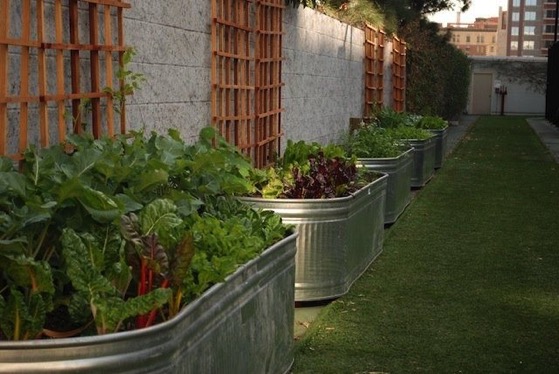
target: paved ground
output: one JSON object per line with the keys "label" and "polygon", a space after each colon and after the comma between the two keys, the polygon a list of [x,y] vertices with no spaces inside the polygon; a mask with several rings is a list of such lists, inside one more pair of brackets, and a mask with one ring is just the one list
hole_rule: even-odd
{"label": "paved ground", "polygon": [[448,127],[447,144],[445,155],[447,155],[452,152],[457,145],[462,139],[468,131],[473,123],[477,120],[478,116],[462,116],[459,121],[455,122],[451,122],[450,126]]}
{"label": "paved ground", "polygon": [[542,118],[530,118],[527,120],[530,125],[539,137],[541,141],[548,149],[557,162],[559,163],[559,127],[555,126],[548,122],[545,118],[541,117]]}

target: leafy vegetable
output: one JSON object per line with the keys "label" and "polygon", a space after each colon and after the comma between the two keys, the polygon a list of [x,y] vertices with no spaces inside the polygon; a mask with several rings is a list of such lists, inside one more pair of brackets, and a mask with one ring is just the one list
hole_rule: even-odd
{"label": "leafy vegetable", "polygon": [[[172,201],[165,199],[157,199],[145,207],[140,213],[139,217],[133,213],[122,217],[121,224],[122,235],[127,242],[128,261],[132,264],[137,284],[137,295],[144,295],[158,288],[164,289],[172,287],[171,298],[170,316],[176,315],[180,306],[183,292],[181,288],[181,279],[185,277],[194,253],[192,237],[187,229],[184,221],[177,214],[177,208]],[[160,306],[149,311],[149,315],[139,315],[136,321],[136,328],[142,328],[151,325],[154,321],[156,311]]]}
{"label": "leafy vegetable", "polygon": [[423,116],[418,122],[416,126],[416,127],[424,129],[441,130],[447,127],[448,126],[446,121],[440,117],[436,116]]}
{"label": "leafy vegetable", "polygon": [[[201,130],[199,142],[189,145],[185,144],[176,130],[170,130],[167,136],[137,132],[111,138],[94,139],[87,135],[70,135],[65,143],[40,150],[31,147],[26,150],[19,172],[11,160],[0,157],[0,339],[34,339],[53,329],[61,328],[88,334],[92,323],[97,333],[102,334],[138,327],[144,327],[176,315],[184,304],[212,285],[221,281],[241,264],[286,235],[286,229],[277,215],[242,207],[233,194],[246,195],[255,191],[252,180],[262,180],[266,174],[252,167],[249,160],[210,128]],[[59,324],[58,316],[67,316],[73,320]]]}
{"label": "leafy vegetable", "polygon": [[343,142],[342,145],[347,154],[360,158],[387,158],[396,157],[402,153],[403,146],[402,142],[390,136],[384,128],[381,128],[371,124],[364,124],[351,134],[349,134]]}
{"label": "leafy vegetable", "polygon": [[432,133],[424,129],[414,127],[402,126],[401,127],[386,129],[386,134],[394,139],[403,140],[424,140],[434,136]]}
{"label": "leafy vegetable", "polygon": [[289,140],[283,158],[279,159],[275,166],[267,170],[266,179],[255,182],[264,198],[283,198],[306,199],[311,198],[318,199],[345,196],[362,187],[366,182],[356,167],[355,159],[346,157],[342,147],[334,145],[323,146],[317,143],[306,143],[302,141],[294,143]]}

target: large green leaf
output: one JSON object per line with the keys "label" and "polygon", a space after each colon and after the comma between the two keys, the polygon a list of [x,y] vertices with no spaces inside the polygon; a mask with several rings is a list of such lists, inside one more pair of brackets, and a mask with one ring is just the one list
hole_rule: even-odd
{"label": "large green leaf", "polygon": [[137,193],[144,191],[149,188],[157,187],[158,186],[167,184],[169,178],[169,174],[165,170],[161,169],[157,169],[149,170],[150,169],[141,172],[132,179],[129,186],[131,190]]}
{"label": "large green leaf", "polygon": [[9,158],[4,156],[0,156],[0,172],[8,172],[15,171],[15,166],[14,161]]}
{"label": "large green leaf", "polygon": [[63,255],[66,262],[67,274],[76,290],[86,293],[90,298],[100,294],[106,294],[110,295],[117,292],[109,280],[102,275],[98,268],[98,256],[92,253],[92,243],[86,245],[80,236],[72,229],[64,229],[62,236]]}
{"label": "large green leaf", "polygon": [[31,289],[34,292],[39,292],[53,294],[55,291],[54,282],[50,265],[44,261],[38,261],[32,258],[22,255],[15,256],[9,255],[5,255],[4,260],[3,267],[5,271],[5,275],[15,284],[19,286]]}
{"label": "large green leaf", "polygon": [[28,182],[25,176],[20,173],[13,171],[8,172],[0,172],[0,195],[4,195],[9,193],[14,194],[24,200],[27,195]]}
{"label": "large green leaf", "polygon": [[143,235],[149,235],[152,233],[156,233],[160,235],[167,232],[173,228],[181,225],[183,221],[176,213],[177,208],[171,200],[167,199],[157,199],[145,207],[140,214],[140,226]]}
{"label": "large green leaf", "polygon": [[102,153],[100,150],[93,148],[85,148],[73,154],[69,159],[71,163],[66,162],[57,164],[57,167],[61,169],[68,179],[80,177],[94,168],[96,163],[102,158]]}
{"label": "large green leaf", "polygon": [[9,290],[9,296],[7,300],[0,298],[0,328],[3,334],[10,340],[20,340],[35,339],[43,329],[43,325],[45,320],[46,312],[45,304],[40,294],[32,293],[27,300],[21,291],[12,286]]}
{"label": "large green leaf", "polygon": [[122,210],[116,202],[110,197],[100,191],[94,190],[88,187],[83,187],[82,192],[78,198],[83,207],[91,214],[92,218],[99,222],[110,222],[120,217]]}
{"label": "large green leaf", "polygon": [[115,332],[119,329],[121,322],[126,319],[132,317],[145,314],[153,310],[164,306],[170,299],[172,291],[169,289],[158,288],[146,294],[125,300],[116,297],[106,298],[96,298],[91,301],[95,306],[96,314],[95,318],[98,332],[101,334]]}

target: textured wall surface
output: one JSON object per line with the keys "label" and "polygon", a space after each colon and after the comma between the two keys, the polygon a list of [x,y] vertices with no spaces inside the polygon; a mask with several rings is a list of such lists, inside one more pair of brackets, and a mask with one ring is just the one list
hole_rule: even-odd
{"label": "textured wall surface", "polygon": [[[125,43],[135,48],[137,53],[128,68],[135,73],[142,73],[146,79],[132,97],[127,97],[127,128],[134,130],[156,131],[164,134],[168,128],[178,128],[184,139],[190,142],[196,139],[200,129],[210,124],[211,118],[211,2],[195,0],[171,0],[156,2],[149,0],[133,0],[131,8],[124,11]],[[308,8],[297,8],[287,7],[284,16],[284,30],[282,79],[286,86],[282,89],[283,100],[282,128],[284,132],[283,147],[287,139],[313,141],[325,143],[339,139],[349,130],[349,117],[361,117],[363,110],[363,82],[364,32]],[[11,110],[9,114],[9,134],[16,134],[18,127],[18,110]],[[19,66],[18,52],[11,54],[10,66]],[[29,136],[33,143],[37,133],[32,131]],[[10,148],[15,148],[18,140],[14,137]],[[81,41],[86,42],[88,38],[85,34]],[[10,74],[14,74],[17,69],[10,69]],[[31,80],[32,85],[37,86],[36,81]],[[87,68],[87,57],[83,61]],[[32,62],[32,70],[37,65]]]}
{"label": "textured wall surface", "polygon": [[364,96],[363,83],[364,32],[308,8],[289,8],[284,13],[284,49],[283,80],[285,84],[283,92],[283,106],[285,110],[282,119],[282,126],[285,133],[284,139],[315,141],[323,143],[336,140],[348,131],[349,117],[362,117]]}
{"label": "textured wall surface", "polygon": [[131,9],[125,12],[126,44],[136,47],[137,53],[130,67],[132,71],[144,74],[146,80],[130,101],[127,111],[129,128],[150,131],[166,132],[167,128],[178,128],[186,141],[195,139],[200,129],[210,123],[210,78],[211,50],[210,21],[211,14],[210,1],[188,0],[168,0],[155,3],[150,0],[133,0]]}
{"label": "textured wall surface", "polygon": [[[188,1],[188,5],[178,0],[166,1],[155,7],[150,0],[137,0],[126,14],[126,42],[136,47],[138,53],[131,67],[134,71],[143,73],[147,79],[141,90],[136,93],[128,108],[130,128],[163,131],[169,127],[178,127],[185,138],[195,137],[200,128],[210,123],[210,60],[211,56],[210,33],[210,2]],[[287,7],[284,16],[284,63],[282,69],[284,84],[282,126],[285,135],[283,145],[288,139],[324,142],[335,140],[347,132],[349,118],[361,116],[363,108],[363,51],[364,34],[362,30],[357,29],[310,9]]]}

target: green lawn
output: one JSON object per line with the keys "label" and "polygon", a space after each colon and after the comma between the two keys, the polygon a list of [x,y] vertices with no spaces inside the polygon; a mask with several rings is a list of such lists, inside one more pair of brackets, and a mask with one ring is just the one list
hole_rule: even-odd
{"label": "green lawn", "polygon": [[325,307],[307,332],[296,344],[295,373],[507,373],[559,373],[559,168],[522,117],[481,117],[427,187],[423,188],[404,214],[386,233],[383,253],[354,285],[348,294]]}

